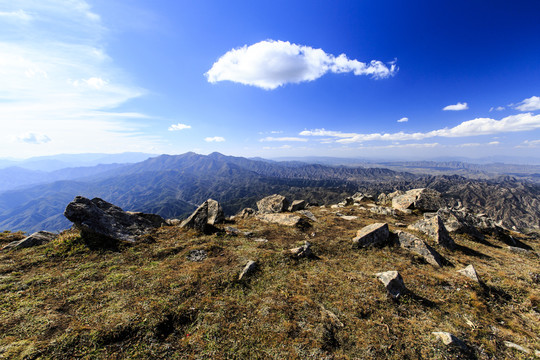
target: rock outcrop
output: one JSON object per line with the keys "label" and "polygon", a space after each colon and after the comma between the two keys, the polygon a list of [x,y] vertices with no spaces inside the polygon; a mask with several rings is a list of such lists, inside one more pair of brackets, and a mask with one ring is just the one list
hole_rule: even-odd
{"label": "rock outcrop", "polygon": [[105,201],[99,198],[95,198],[91,200],[81,196],[77,196],[74,200],[67,205],[64,214],[67,219],[74,223],[76,227],[80,229],[83,237],[87,237],[107,239],[117,241],[122,241],[135,242],[143,235],[147,234],[154,229],[166,223],[164,219],[156,215],[152,215],[140,213],[126,212],[119,207]]}
{"label": "rock outcrop", "polygon": [[25,248],[37,246],[45,244],[53,240],[58,236],[57,234],[45,231],[40,231],[35,233],[34,233],[27,237],[21,240],[14,241],[9,243],[2,248],[2,250],[6,250],[15,249]]}
{"label": "rock outcrop", "polygon": [[219,223],[223,223],[225,220],[224,214],[220,204],[216,200],[208,199],[195,210],[187,219],[182,222],[180,226],[187,228],[191,228],[203,233],[211,233],[215,231],[214,225]]}
{"label": "rock outcrop", "polygon": [[408,226],[409,229],[421,231],[431,237],[438,244],[451,250],[453,250],[456,246],[453,239],[450,236],[441,218],[437,215],[427,219],[420,220],[415,223]]}
{"label": "rock outcrop", "polygon": [[280,213],[288,210],[289,206],[289,202],[286,197],[281,195],[275,194],[270,196],[269,196],[262,199],[257,202],[258,212],[262,214]]}
{"label": "rock outcrop", "polygon": [[409,210],[416,209],[422,211],[436,211],[440,208],[445,206],[445,202],[438,191],[421,187],[420,189],[413,189],[408,191],[404,194],[395,196],[392,199],[392,207],[398,210]]}
{"label": "rock outcrop", "polygon": [[291,212],[299,211],[300,210],[304,210],[307,205],[306,201],[304,200],[294,200],[291,204],[288,210]]}
{"label": "rock outcrop", "polygon": [[389,237],[389,231],[388,224],[384,223],[375,223],[367,226],[358,231],[355,238],[353,238],[353,247],[362,248],[374,246],[383,246],[387,244]]}
{"label": "rock outcrop", "polygon": [[383,272],[375,274],[379,280],[383,283],[388,293],[392,298],[396,299],[400,296],[407,291],[403,279],[398,271],[386,271],[388,272]]}
{"label": "rock outcrop", "polygon": [[278,224],[279,225],[289,226],[304,227],[309,226],[309,222],[304,218],[300,216],[293,214],[287,213],[289,214],[277,213],[267,213],[265,214],[257,214],[255,217],[260,220],[265,222]]}
{"label": "rock outcrop", "polygon": [[435,266],[440,267],[442,266],[442,259],[439,253],[432,248],[423,241],[415,236],[406,232],[400,231],[397,232],[399,245],[403,248],[408,250],[423,257],[427,262]]}

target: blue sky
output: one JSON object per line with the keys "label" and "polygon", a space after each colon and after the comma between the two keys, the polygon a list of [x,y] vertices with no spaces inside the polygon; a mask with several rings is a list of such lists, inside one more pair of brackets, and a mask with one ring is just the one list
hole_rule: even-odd
{"label": "blue sky", "polygon": [[320,155],[342,157],[429,158],[444,156],[478,157],[500,155],[539,157],[540,148],[540,2],[534,1],[254,1],[18,0],[0,2],[0,157],[23,157],[68,153],[143,151],[148,153],[219,152],[232,155],[272,157]]}

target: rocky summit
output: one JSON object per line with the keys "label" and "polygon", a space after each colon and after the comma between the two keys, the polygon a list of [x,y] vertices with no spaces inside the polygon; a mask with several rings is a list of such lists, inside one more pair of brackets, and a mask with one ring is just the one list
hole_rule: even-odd
{"label": "rocky summit", "polygon": [[164,219],[158,215],[126,211],[101,199],[77,197],[67,205],[65,214],[75,226],[58,234],[40,233],[27,237],[19,232],[0,232],[0,306],[0,359],[107,359],[111,358],[194,359],[382,359],[531,359],[540,349],[540,281],[539,262],[540,240],[535,233],[524,234],[502,226],[487,215],[446,203],[439,208],[420,204],[419,199],[432,199],[423,203],[436,204],[445,195],[425,190],[399,191],[380,197],[347,194],[334,204],[314,205],[300,199],[292,201],[280,193],[258,201],[258,209],[246,208],[234,217],[226,218],[220,202],[208,198],[186,219]]}

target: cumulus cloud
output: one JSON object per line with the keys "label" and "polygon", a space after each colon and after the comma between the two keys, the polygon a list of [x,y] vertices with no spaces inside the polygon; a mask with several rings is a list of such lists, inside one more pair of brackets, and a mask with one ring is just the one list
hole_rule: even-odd
{"label": "cumulus cloud", "polygon": [[336,142],[341,143],[351,143],[367,141],[393,141],[422,140],[427,138],[442,137],[453,138],[495,134],[499,133],[527,131],[538,129],[540,128],[540,115],[534,115],[531,113],[524,113],[506,117],[500,120],[485,118],[478,118],[464,122],[452,128],[444,128],[427,132],[407,133],[403,132],[391,133],[374,133],[368,134],[348,133],[344,133],[337,131],[331,131],[323,129],[305,130],[298,134],[302,136],[321,136],[337,138]]}
{"label": "cumulus cloud", "polygon": [[30,133],[26,133],[16,137],[17,141],[26,143],[31,144],[41,144],[50,142],[51,140],[47,135],[41,134]]}
{"label": "cumulus cloud", "polygon": [[186,129],[190,129],[191,127],[190,125],[182,124],[183,123],[179,123],[177,124],[172,124],[168,129],[168,131],[178,131]]}
{"label": "cumulus cloud", "polygon": [[231,81],[247,85],[256,86],[268,90],[272,90],[289,83],[297,83],[316,80],[328,72],[337,73],[352,73],[357,76],[366,75],[376,79],[385,78],[393,75],[398,70],[395,61],[386,64],[377,60],[365,63],[349,58],[344,54],[336,56],[308,46],[293,44],[287,41],[265,40],[252,45],[230,50],[218,59],[205,75],[210,83],[215,83],[219,81]]}
{"label": "cumulus cloud", "polygon": [[408,122],[409,119],[406,117],[402,117],[402,118],[396,121],[399,123]]}
{"label": "cumulus cloud", "polygon": [[521,102],[515,106],[515,109],[522,111],[533,111],[540,110],[540,97],[536,96],[532,96],[532,97],[525,99]]}
{"label": "cumulus cloud", "polygon": [[205,140],[207,142],[224,142],[225,140],[225,138],[218,136],[214,136],[216,137],[206,137]]}
{"label": "cumulus cloud", "polygon": [[305,142],[308,140],[304,138],[294,137],[266,137],[261,139],[258,141],[265,142]]}
{"label": "cumulus cloud", "polygon": [[468,105],[466,102],[462,103],[458,102],[457,104],[445,106],[443,109],[445,111],[457,111],[466,110],[468,109]]}

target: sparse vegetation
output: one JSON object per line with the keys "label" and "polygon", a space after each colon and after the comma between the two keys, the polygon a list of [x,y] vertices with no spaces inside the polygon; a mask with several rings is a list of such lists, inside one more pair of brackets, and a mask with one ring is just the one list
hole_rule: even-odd
{"label": "sparse vegetation", "polygon": [[[89,249],[76,230],[67,231],[51,243],[38,247],[0,253],[0,359],[108,359],[112,358],[211,359],[242,358],[280,359],[294,358],[337,359],[418,359],[446,359],[475,358],[484,359],[527,358],[531,356],[503,346],[505,341],[511,341],[532,350],[540,350],[538,258],[534,252],[519,254],[510,252],[502,241],[490,235],[481,244],[464,235],[453,237],[459,246],[455,252],[438,247],[423,234],[415,233],[436,248],[448,261],[447,267],[437,268],[397,246],[353,250],[351,240],[359,228],[374,222],[389,222],[390,230],[396,232],[396,222],[409,224],[421,217],[417,213],[387,217],[354,207],[338,209],[310,209],[318,219],[311,228],[303,230],[260,222],[254,219],[240,219],[234,226],[243,231],[252,231],[254,236],[204,235],[176,227],[161,227],[152,236],[156,241],[106,250]],[[396,301],[389,299],[374,273],[388,270],[399,270],[410,292]],[[448,331],[466,342],[469,351],[445,346],[432,335],[432,331]],[[287,253],[288,249],[302,245],[309,240],[316,257],[296,260]],[[484,283],[477,284],[455,272],[472,262]],[[257,273],[239,282],[238,275],[249,259],[259,263]],[[204,250],[208,257],[202,261],[189,261],[187,256],[191,250]],[[512,234],[516,238],[539,251],[539,239]],[[335,215],[338,210],[345,215],[356,215],[357,219],[345,220]],[[10,233],[1,233],[0,240],[4,240]],[[264,237],[268,242],[254,240]]]}

